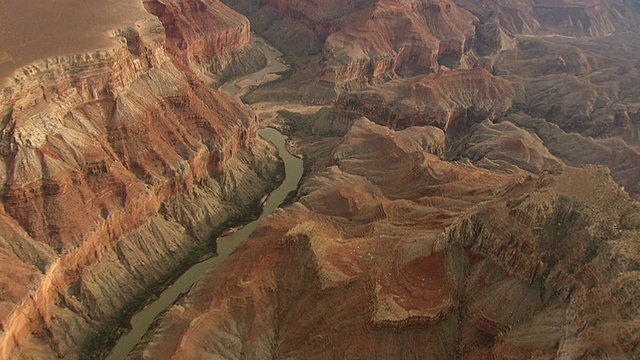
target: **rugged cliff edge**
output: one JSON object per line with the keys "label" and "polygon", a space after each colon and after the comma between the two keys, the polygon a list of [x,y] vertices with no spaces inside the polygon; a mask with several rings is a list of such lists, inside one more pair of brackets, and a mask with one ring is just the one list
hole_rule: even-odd
{"label": "rugged cliff edge", "polygon": [[[317,77],[321,83],[337,90],[359,88],[367,84],[383,82],[396,77],[427,73],[437,70],[441,65],[450,68],[467,67],[474,62],[476,56],[473,50],[475,31],[473,24],[475,17],[448,0],[376,1],[353,1],[329,2],[320,4],[303,1],[248,1],[226,0],[225,3],[249,17],[257,30],[269,40],[289,53],[299,54],[320,53]],[[367,35],[376,33],[375,39]]]}
{"label": "rugged cliff edge", "polygon": [[258,47],[251,40],[251,31],[248,19],[232,10],[217,0],[178,0],[170,1],[146,0],[142,2],[148,11],[157,16],[163,24],[166,32],[168,50],[173,54],[175,59],[188,66],[202,78],[211,82],[220,83],[232,75],[251,73],[263,67],[266,63],[266,59]]}
{"label": "rugged cliff edge", "polygon": [[[444,133],[437,128],[425,127],[394,131],[360,118],[332,154],[331,165],[302,184],[299,202],[268,217],[240,249],[199,282],[184,299],[172,307],[131,357],[180,359],[207,356],[230,359],[297,358],[313,359],[342,358],[386,359],[401,356],[425,359],[532,358],[546,359],[587,357],[633,359],[638,345],[638,280],[635,275],[640,227],[640,205],[629,198],[602,167],[573,168],[561,164],[545,153],[552,169],[539,176],[514,168],[506,173],[507,163],[533,166],[538,158],[505,160],[500,168],[489,170],[463,162],[448,162],[440,157],[444,149]],[[540,139],[530,139],[532,153],[543,147]]]}
{"label": "rugged cliff edge", "polygon": [[[127,314],[177,270],[197,256],[215,249],[210,234],[228,222],[241,219],[274,183],[278,167],[272,147],[257,137],[257,119],[235,99],[212,89],[184,65],[187,57],[194,64],[202,58],[189,58],[194,52],[167,52],[167,30],[156,17],[146,12],[141,2],[134,10],[115,1],[108,11],[129,10],[124,24],[120,19],[108,33],[94,36],[100,41],[83,43],[71,51],[83,51],[72,55],[52,53],[49,57],[25,66],[4,79],[0,109],[0,175],[2,203],[0,210],[0,252],[4,265],[0,275],[0,358],[77,358],[82,350],[100,349]],[[229,27],[223,36],[230,38],[218,52],[207,53],[211,62],[230,63],[227,54],[237,45],[242,50],[249,35],[246,21],[235,27]],[[205,11],[207,2],[187,2],[202,5],[189,14]],[[108,27],[111,11],[103,16],[101,26]],[[185,38],[186,50],[199,47],[186,43],[194,38]],[[82,16],[82,6],[74,11]],[[224,6],[214,1],[210,6]]]}
{"label": "rugged cliff edge", "polygon": [[[134,358],[323,359],[331,358],[522,359],[637,358],[640,338],[637,265],[640,207],[637,201],[640,161],[638,146],[638,38],[634,22],[638,15],[638,5],[627,0],[525,1],[345,1],[338,7],[334,2],[227,0],[257,23],[263,36],[284,39],[291,58],[302,65],[288,79],[250,94],[256,109],[293,136],[296,150],[304,155],[307,172],[294,203],[268,217],[245,243],[164,314],[130,357]],[[435,61],[431,56],[412,58],[411,63],[434,65],[409,69],[385,50],[422,43],[423,47],[412,54],[427,54],[445,38],[466,49]],[[328,106],[304,107],[319,100]],[[282,38],[286,30],[295,35]]]}

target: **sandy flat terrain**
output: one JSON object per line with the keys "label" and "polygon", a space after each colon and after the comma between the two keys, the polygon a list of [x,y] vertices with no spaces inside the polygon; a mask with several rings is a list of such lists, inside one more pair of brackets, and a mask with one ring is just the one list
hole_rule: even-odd
{"label": "sandy flat terrain", "polygon": [[0,79],[8,77],[17,69],[37,60],[57,55],[71,54],[104,48],[113,44],[107,35],[108,31],[124,25],[132,25],[135,20],[150,16],[145,10],[140,0],[50,0],[46,1],[32,0],[3,0],[0,9]]}

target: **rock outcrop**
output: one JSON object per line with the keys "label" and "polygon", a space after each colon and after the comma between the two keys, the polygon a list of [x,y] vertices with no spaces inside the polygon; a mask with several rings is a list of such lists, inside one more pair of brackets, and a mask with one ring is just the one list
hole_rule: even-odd
{"label": "rock outcrop", "polygon": [[[139,4],[121,19],[113,20],[110,12],[99,18],[101,26],[115,25],[108,34],[78,35],[81,40],[99,39],[92,43],[76,44],[77,54],[52,56],[23,67],[4,79],[0,108],[0,181],[2,185],[0,215],[0,257],[5,261],[0,276],[1,359],[77,358],[84,348],[93,357],[147,294],[162,285],[173,272],[204,252],[216,250],[211,234],[230,221],[239,220],[274,183],[277,169],[273,148],[257,137],[258,121],[246,108],[231,97],[210,88],[185,67],[176,53],[168,53],[164,25]],[[115,12],[131,8],[129,2],[119,0],[109,9]],[[226,33],[231,38],[244,39],[248,33],[239,26],[239,34]]]}
{"label": "rock outcrop", "polygon": [[482,23],[496,23],[507,33],[512,35],[519,34],[531,35],[554,34],[583,37],[588,36],[603,37],[615,32],[622,32],[637,28],[637,6],[634,2],[625,0],[555,0],[531,1],[483,0],[479,1],[467,0],[454,0],[457,5],[468,10],[478,17]]}
{"label": "rock outcrop", "polygon": [[218,0],[144,0],[144,5],[147,10],[158,17],[166,30],[168,50],[203,79],[212,82],[219,82],[233,75],[251,73],[263,67],[266,63],[264,56],[258,47],[251,40],[251,31],[248,19],[230,9]]}
{"label": "rock outcrop", "polygon": [[[451,1],[422,1],[402,2],[401,1],[380,1],[359,13],[353,15],[354,19],[337,32],[328,37],[324,46],[319,76],[320,80],[332,83],[341,88],[356,88],[366,84],[375,83],[400,75],[410,75],[432,72],[442,65],[453,69],[469,61],[474,36],[473,17],[468,13],[457,8]],[[374,38],[370,37],[371,32],[378,35]]]}
{"label": "rock outcrop", "polygon": [[[293,204],[272,214],[236,252],[194,286],[188,295],[169,309],[134,352],[132,358],[292,358],[321,359],[332,358],[511,359],[598,358],[634,359],[639,345],[637,275],[640,205],[631,198],[638,195],[637,104],[637,35],[622,33],[631,28],[638,9],[623,1],[538,2],[460,1],[448,8],[446,2],[380,1],[365,4],[356,11],[340,9],[330,15],[318,15],[322,5],[309,1],[243,2],[251,19],[278,19],[265,33],[273,35],[285,28],[303,29],[296,36],[313,39],[322,52],[314,82],[338,91],[335,106],[313,114],[283,110],[271,116],[288,125],[307,162],[307,175]],[[459,61],[448,64],[439,57],[412,58],[411,63],[428,66],[409,68],[393,56],[396,44],[421,43],[425,54],[444,38],[465,39]],[[422,22],[420,5],[441,4],[439,16]],[[332,23],[326,38],[308,24]],[[426,24],[438,24],[445,34],[441,37]]]}
{"label": "rock outcrop", "polygon": [[501,77],[497,77],[481,67],[467,70],[459,69],[405,79],[394,80],[379,86],[342,93],[336,102],[336,107],[342,115],[365,116],[379,124],[385,125],[393,129],[402,129],[412,126],[432,125],[446,130],[453,123],[480,120],[487,118],[499,118],[511,109],[515,96],[515,91],[511,83]]}
{"label": "rock outcrop", "polygon": [[640,93],[638,85],[638,65],[636,59],[639,54],[638,37],[630,34],[617,34],[604,39],[595,38],[573,39],[560,37],[521,39],[517,47],[499,54],[493,64],[493,71],[513,83],[516,90],[517,109],[539,118],[544,118],[558,125],[565,130],[598,137],[617,136],[632,142],[638,142],[639,105],[636,94]]}
{"label": "rock outcrop", "polygon": [[[640,197],[640,78],[640,44],[635,31],[640,7],[629,0],[482,1],[452,0],[224,0],[247,17],[236,15],[217,0],[147,0],[137,3],[115,0],[92,10],[62,6],[58,18],[82,13],[101,20],[69,46],[66,24],[47,34],[56,21],[36,24],[26,47],[36,49],[33,60],[15,46],[0,46],[0,74],[3,88],[0,109],[0,258],[9,265],[0,270],[0,358],[77,358],[80,354],[97,356],[144,295],[163,285],[170,273],[214,247],[212,232],[245,215],[277,177],[277,162],[270,146],[257,138],[257,117],[240,103],[206,85],[232,73],[250,71],[264,62],[251,43],[248,18],[261,34],[291,56],[293,73],[254,92],[248,101],[266,101],[255,108],[295,137],[289,145],[305,157],[305,177],[290,205],[271,214],[250,238],[163,315],[131,356],[138,358],[420,358],[424,359],[531,358],[634,358],[640,345],[638,281],[640,206],[630,198]],[[330,105],[311,108],[292,99]]]}
{"label": "rock outcrop", "polygon": [[[537,177],[514,167],[511,172],[487,170],[468,164],[441,160],[445,135],[438,128],[425,127],[393,131],[363,119],[356,121],[332,155],[333,164],[301,186],[299,202],[268,217],[248,241],[194,287],[187,296],[168,311],[132,357],[181,359],[202,356],[257,359],[278,357],[316,359],[362,357],[381,360],[402,355],[426,359],[470,359],[509,356],[516,359],[597,356],[631,360],[638,344],[636,314],[639,304],[634,266],[637,261],[640,206],[626,195],[602,167],[571,168],[557,162],[551,171]],[[541,139],[531,138],[529,143],[539,148]]]}
{"label": "rock outcrop", "polygon": [[[446,0],[416,0],[408,1],[384,0],[311,2],[307,1],[275,1],[258,2],[229,0],[224,2],[249,17],[258,31],[269,40],[290,53],[304,54],[321,52],[322,56],[318,73],[318,79],[340,89],[347,88],[357,88],[369,83],[379,83],[398,76],[407,76],[432,72],[442,65],[451,68],[470,65],[475,59],[473,48],[475,29],[472,23],[475,18],[469,13],[456,7],[453,2]],[[374,38],[368,35],[376,33]]]}

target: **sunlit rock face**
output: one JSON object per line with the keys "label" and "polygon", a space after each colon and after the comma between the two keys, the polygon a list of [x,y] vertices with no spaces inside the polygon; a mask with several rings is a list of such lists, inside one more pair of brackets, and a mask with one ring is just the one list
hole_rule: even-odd
{"label": "sunlit rock face", "polygon": [[[204,84],[167,40],[165,28],[155,15],[149,14],[141,3],[133,7],[127,2],[112,1],[108,12],[96,14],[87,3],[70,11],[67,3],[59,14],[97,16],[95,26],[110,29],[105,34],[79,33],[76,47],[61,47],[72,54],[56,53],[53,46],[41,50],[46,57],[23,67],[6,67],[1,100],[0,179],[2,186],[2,206],[0,210],[0,251],[4,264],[0,274],[0,309],[2,358],[76,358],[87,346],[94,333],[106,324],[113,324],[135,297],[157,286],[198,248],[210,247],[210,233],[230,218],[236,218],[271,186],[276,172],[273,149],[257,137],[258,121],[242,104]],[[215,56],[244,46],[220,39],[205,50]],[[249,35],[246,20],[239,27],[227,29],[226,37],[247,41]],[[52,41],[72,41],[75,35],[53,31],[48,35]],[[195,36],[183,40],[188,50],[200,46],[188,44]],[[198,19],[198,8],[188,14]],[[9,55],[18,60],[19,50]],[[120,18],[110,12],[124,11]],[[191,50],[184,54],[204,54]],[[36,6],[26,1],[25,8]],[[202,60],[196,56],[190,62]]]}

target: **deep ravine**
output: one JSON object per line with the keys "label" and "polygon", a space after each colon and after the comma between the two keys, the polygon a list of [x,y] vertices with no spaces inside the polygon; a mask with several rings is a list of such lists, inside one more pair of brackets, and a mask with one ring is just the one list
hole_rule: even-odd
{"label": "deep ravine", "polygon": [[[260,136],[274,144],[278,148],[279,156],[283,159],[285,167],[285,179],[281,185],[269,194],[259,218],[247,224],[234,233],[217,240],[217,256],[209,258],[194,265],[161,293],[158,298],[134,315],[130,320],[131,330],[119,339],[106,359],[111,360],[124,359],[139,342],[146,333],[156,317],[177,300],[180,296],[188,291],[191,287],[203,274],[226,258],[236,247],[250,235],[260,222],[282,203],[290,192],[295,190],[303,173],[303,161],[291,155],[286,148],[286,136],[272,128],[267,128],[260,131]],[[235,95],[241,89],[235,85],[244,80],[252,80],[259,82],[268,74],[280,72],[288,68],[280,59],[281,53],[268,45],[263,40],[258,38],[257,42],[265,54],[268,60],[268,66],[254,73],[238,78],[221,89],[226,92]]]}

